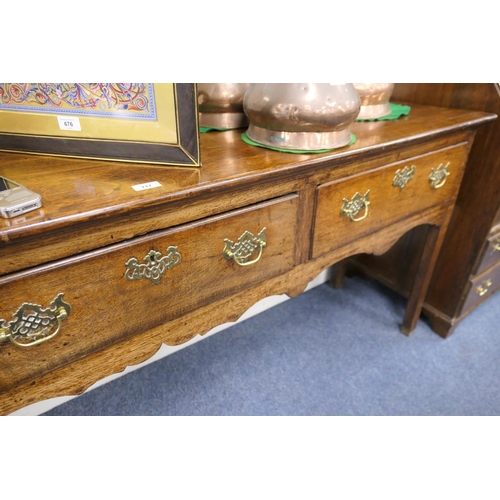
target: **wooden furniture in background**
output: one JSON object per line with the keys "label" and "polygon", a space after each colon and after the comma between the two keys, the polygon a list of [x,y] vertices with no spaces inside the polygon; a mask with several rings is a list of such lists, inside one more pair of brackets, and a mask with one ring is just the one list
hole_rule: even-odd
{"label": "wooden furniture in background", "polygon": [[[496,120],[479,129],[473,145],[457,201],[430,283],[423,307],[423,313],[429,320],[434,331],[443,337],[451,335],[461,320],[500,288],[500,121]],[[363,255],[349,260],[347,273],[360,272],[382,282],[405,296],[409,295],[425,240],[427,227],[420,227],[403,236],[384,256]],[[396,84],[392,101],[422,104],[500,113],[500,94],[498,84]]]}
{"label": "wooden furniture in background", "polygon": [[[6,153],[0,153],[0,175],[13,179],[42,194],[44,208],[10,220],[0,220],[0,392],[0,412],[6,414],[42,399],[82,393],[97,380],[150,358],[163,344],[178,345],[242,315],[250,306],[266,296],[282,294],[297,296],[321,271],[350,256],[364,252],[382,254],[410,229],[423,224],[431,224],[412,288],[402,328],[407,335],[414,329],[461,181],[469,150],[477,127],[496,118],[490,114],[415,105],[409,116],[396,121],[355,124],[352,129],[358,140],[352,145],[326,154],[282,153],[244,144],[238,130],[201,134],[202,168],[181,168]],[[27,330],[39,320],[47,323],[45,334],[56,336],[35,346],[21,347],[12,342],[29,343],[31,339],[16,335],[21,321]],[[432,173],[447,164],[448,176],[431,184]],[[413,178],[405,186],[401,174],[416,164]],[[161,186],[137,191],[131,187],[157,181]],[[31,318],[15,318],[36,308]]]}

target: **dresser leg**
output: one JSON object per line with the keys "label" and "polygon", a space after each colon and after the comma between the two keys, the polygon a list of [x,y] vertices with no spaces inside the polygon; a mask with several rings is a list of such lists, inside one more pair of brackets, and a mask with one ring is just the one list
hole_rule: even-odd
{"label": "dresser leg", "polygon": [[414,331],[420,316],[423,304],[438,255],[443,241],[447,225],[448,219],[447,217],[442,227],[434,226],[429,226],[422,253],[413,285],[409,297],[406,312],[400,329],[404,334],[408,336]]}
{"label": "dresser leg", "polygon": [[332,274],[329,281],[330,286],[335,289],[339,289],[343,288],[344,284],[347,266],[347,259],[344,259],[335,264],[332,270]]}

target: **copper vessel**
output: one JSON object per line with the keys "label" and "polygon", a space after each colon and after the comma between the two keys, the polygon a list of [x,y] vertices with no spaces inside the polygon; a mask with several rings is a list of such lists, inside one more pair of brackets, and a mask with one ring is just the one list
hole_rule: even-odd
{"label": "copper vessel", "polygon": [[248,125],[248,120],[243,110],[243,97],[249,85],[248,83],[197,83],[198,94],[199,122],[201,127],[231,129],[245,127]]}
{"label": "copper vessel", "polygon": [[244,97],[243,107],[250,123],[246,135],[256,143],[281,149],[290,149],[311,151],[337,148],[349,144],[351,140],[350,127],[358,115],[360,108],[360,99],[352,84],[306,83],[256,83],[250,85]]}
{"label": "copper vessel", "polygon": [[354,86],[360,97],[361,103],[361,108],[358,117],[359,120],[366,119],[371,119],[383,117],[390,114],[391,110],[389,101],[392,95],[394,88],[394,83],[354,83]]}

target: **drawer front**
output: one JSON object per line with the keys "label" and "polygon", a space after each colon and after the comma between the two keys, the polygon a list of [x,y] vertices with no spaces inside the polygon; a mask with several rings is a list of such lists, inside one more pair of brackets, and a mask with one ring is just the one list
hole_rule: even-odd
{"label": "drawer front", "polygon": [[462,309],[462,314],[465,314],[491,295],[500,288],[500,262],[499,262],[481,275],[474,278],[471,282],[471,287],[468,293]]}
{"label": "drawer front", "polygon": [[[298,195],[291,195],[175,229],[153,234],[91,253],[42,267],[30,272],[0,280],[1,295],[0,316],[4,320],[3,341],[0,345],[0,390],[15,386],[22,381],[33,378],[127,337],[160,325],[184,313],[289,270],[294,266],[294,250],[298,212]],[[21,347],[5,338],[5,323],[15,323],[11,328],[17,329],[13,316],[23,303],[37,304],[44,309],[61,293],[63,301],[71,306],[71,313],[60,321],[56,318],[46,328],[49,336],[61,325],[60,332],[53,338],[37,345]]]}
{"label": "drawer front", "polygon": [[500,231],[492,236],[485,242],[485,246],[483,256],[480,264],[476,273],[477,274],[481,273],[496,263],[500,262]]}
{"label": "drawer front", "polygon": [[456,197],[462,176],[467,154],[466,145],[461,145],[400,162],[360,175],[318,186],[312,256],[316,257],[384,227],[442,202]]}

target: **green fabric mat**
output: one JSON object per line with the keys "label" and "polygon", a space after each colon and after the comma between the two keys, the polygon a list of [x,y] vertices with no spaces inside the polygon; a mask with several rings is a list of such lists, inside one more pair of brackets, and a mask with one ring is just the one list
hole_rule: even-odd
{"label": "green fabric mat", "polygon": [[[257,143],[248,138],[246,132],[241,135],[244,142],[250,145],[264,148],[281,152],[301,154],[312,154],[325,153],[341,148],[336,148],[310,151],[312,150],[298,150],[282,149]],[[351,145],[355,143],[356,139],[355,134],[350,133],[351,139],[350,143],[341,147],[346,147]]]}
{"label": "green fabric mat", "polygon": [[410,111],[411,107],[410,106],[391,103],[390,102],[391,114],[379,118],[365,119],[355,120],[358,122],[363,122],[370,121],[368,122],[377,121],[392,120],[396,120],[402,116],[408,115]]}
{"label": "green fabric mat", "polygon": [[219,131],[234,130],[230,128],[225,128],[207,127],[201,127],[200,125],[199,129],[200,133],[206,133],[210,131]]}

